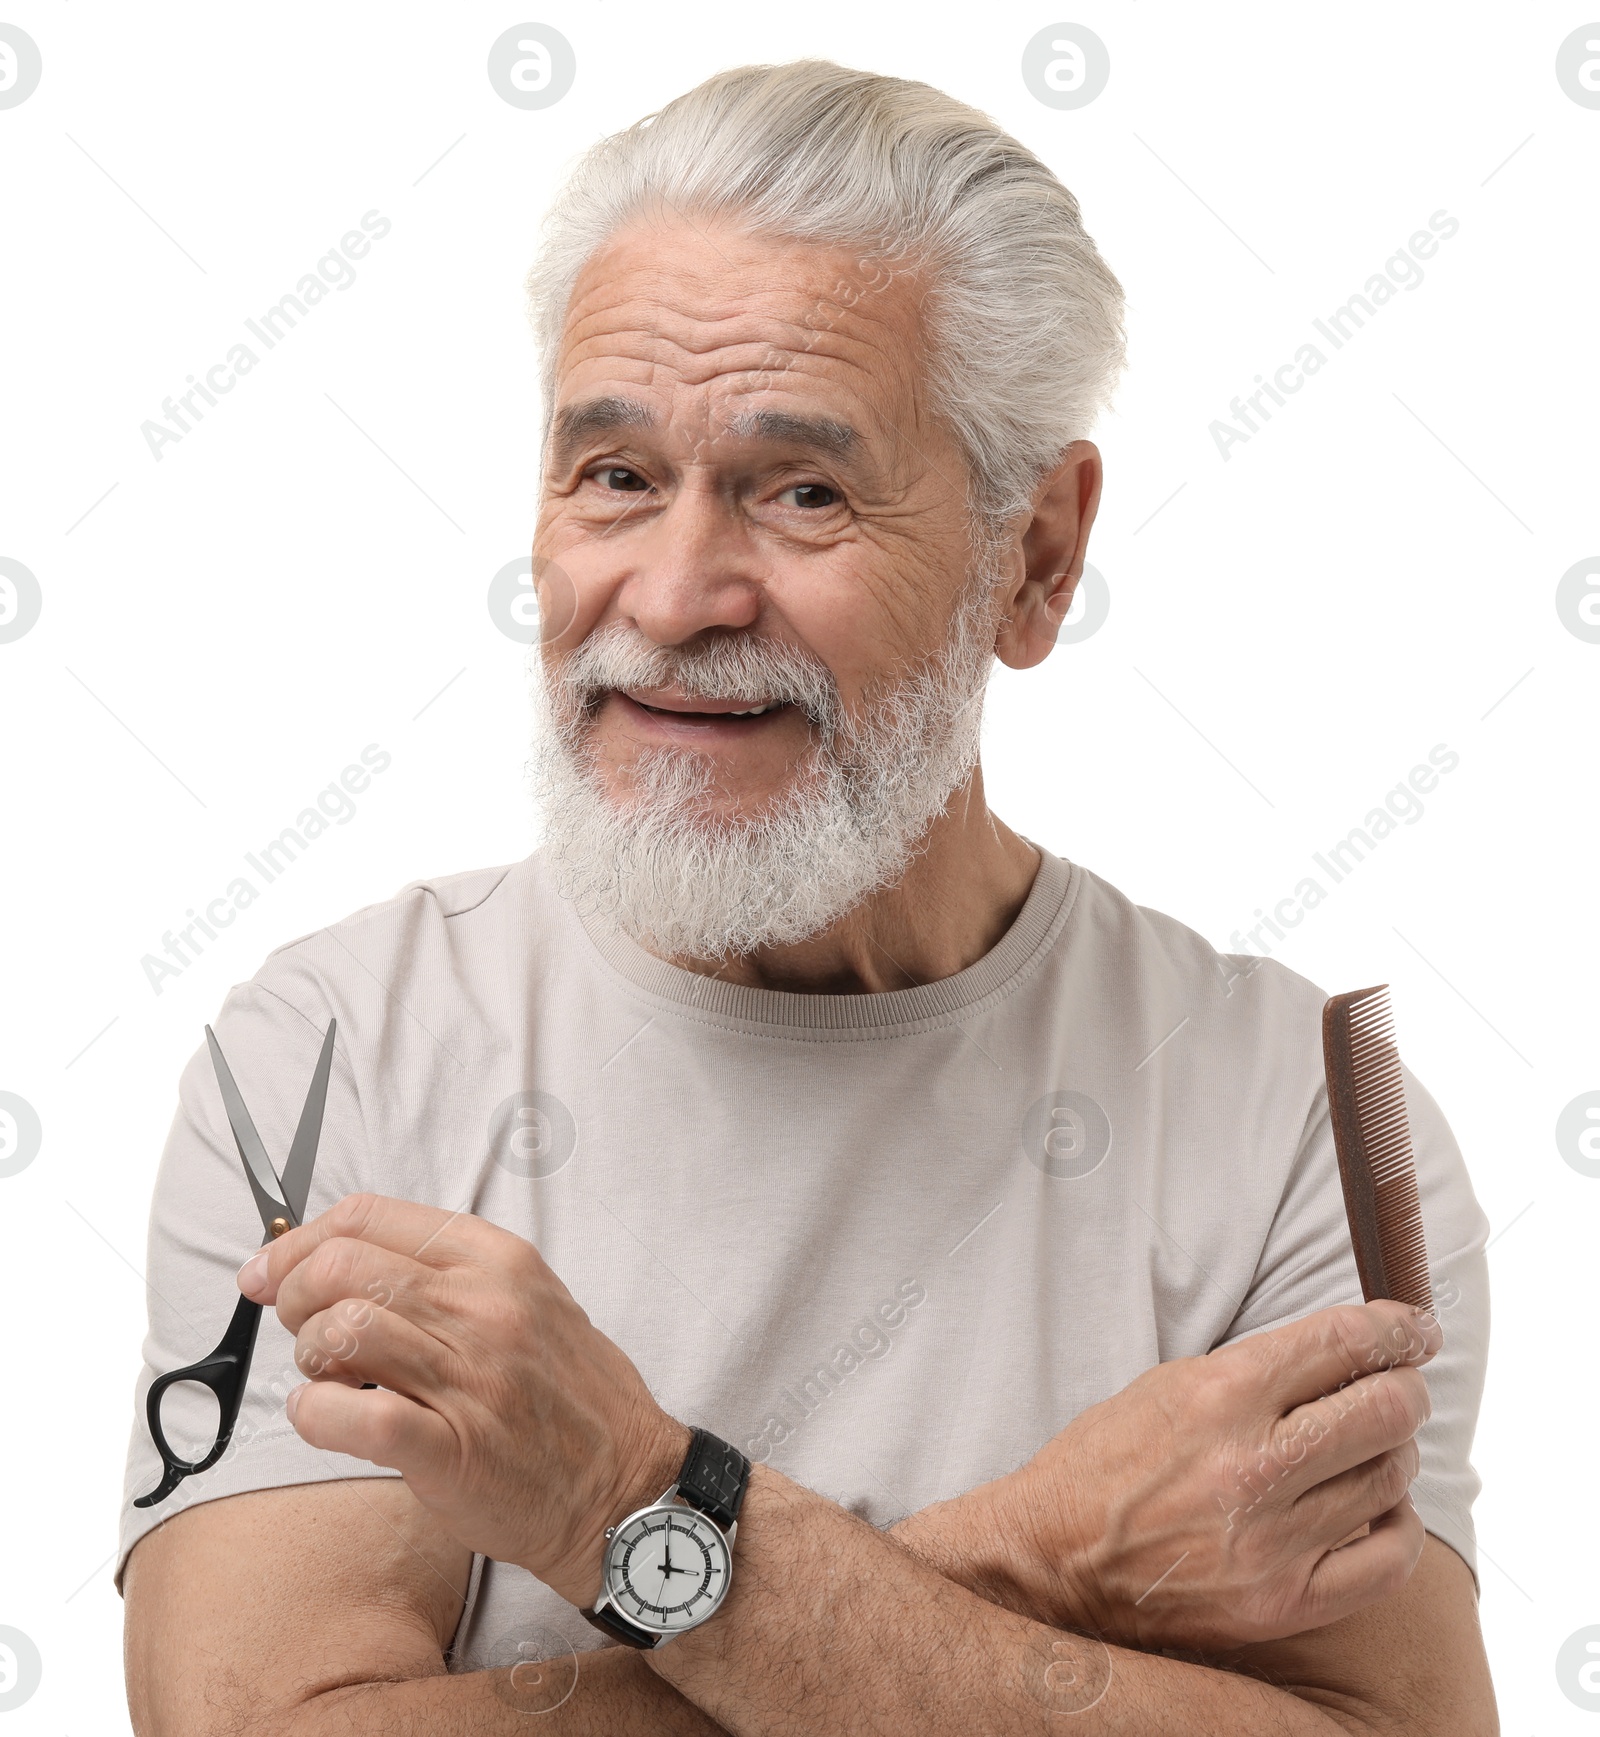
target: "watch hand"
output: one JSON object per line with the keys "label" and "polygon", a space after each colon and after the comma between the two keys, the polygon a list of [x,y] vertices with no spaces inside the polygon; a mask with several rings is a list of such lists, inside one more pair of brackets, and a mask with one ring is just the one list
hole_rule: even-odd
{"label": "watch hand", "polygon": [[670,1533],[672,1529],[669,1523],[667,1530],[669,1535],[664,1541],[664,1562],[662,1566],[662,1572],[667,1575],[678,1573],[690,1573],[689,1569],[672,1566],[670,1554]]}

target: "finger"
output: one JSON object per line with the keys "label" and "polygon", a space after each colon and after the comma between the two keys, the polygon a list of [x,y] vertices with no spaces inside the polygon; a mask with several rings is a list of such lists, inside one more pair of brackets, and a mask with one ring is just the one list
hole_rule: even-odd
{"label": "finger", "polygon": [[358,1387],[367,1381],[431,1405],[453,1387],[451,1353],[432,1335],[392,1311],[375,1309],[364,1301],[346,1299],[308,1318],[296,1335],[294,1355],[297,1368],[314,1380],[333,1380]]}
{"label": "finger", "polygon": [[349,1194],[328,1209],[271,1242],[239,1270],[240,1288],[256,1301],[271,1303],[284,1276],[329,1237],[352,1236],[436,1267],[465,1263],[482,1253],[487,1234],[497,1229],[466,1212],[456,1212],[370,1193]]}
{"label": "finger", "polygon": [[1307,1587],[1308,1626],[1322,1626],[1396,1594],[1404,1587],[1422,1554],[1426,1536],[1423,1522],[1407,1496],[1386,1513],[1373,1520],[1367,1536],[1324,1555],[1314,1568]]}
{"label": "finger", "polygon": [[1442,1331],[1435,1317],[1394,1301],[1378,1301],[1361,1305],[1343,1305],[1320,1310],[1288,1325],[1241,1340],[1212,1355],[1234,1357],[1253,1366],[1261,1381],[1264,1399],[1282,1412],[1379,1370],[1425,1364],[1442,1345]]}
{"label": "finger", "polygon": [[399,1393],[382,1388],[363,1391],[332,1382],[309,1382],[290,1390],[285,1410],[298,1435],[313,1447],[344,1453],[397,1471],[430,1485],[447,1473],[455,1439],[448,1425],[436,1412]]}
{"label": "finger", "polygon": [[1288,1519],[1306,1548],[1326,1550],[1335,1547],[1398,1504],[1408,1492],[1419,1468],[1420,1454],[1414,1439],[1398,1446],[1313,1487],[1294,1501],[1288,1512]]}
{"label": "finger", "polygon": [[446,1313],[432,1297],[438,1286],[438,1270],[385,1248],[350,1237],[332,1237],[321,1242],[285,1275],[276,1288],[276,1313],[288,1331],[297,1333],[306,1318],[343,1300],[364,1301],[377,1308],[392,1308],[433,1332],[446,1326]]}
{"label": "finger", "polygon": [[1272,1430],[1270,1456],[1290,1470],[1286,1491],[1294,1496],[1411,1439],[1431,1414],[1431,1401],[1424,1377],[1417,1369],[1400,1368],[1369,1375],[1330,1395],[1295,1408]]}

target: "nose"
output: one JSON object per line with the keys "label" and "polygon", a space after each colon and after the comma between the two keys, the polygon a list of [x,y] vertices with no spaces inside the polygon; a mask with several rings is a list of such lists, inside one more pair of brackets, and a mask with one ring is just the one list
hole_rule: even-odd
{"label": "nose", "polygon": [[650,639],[662,645],[679,645],[712,628],[745,629],[753,627],[763,611],[764,594],[748,532],[731,503],[722,500],[713,487],[683,487],[642,534],[632,569],[616,595],[620,613]]}

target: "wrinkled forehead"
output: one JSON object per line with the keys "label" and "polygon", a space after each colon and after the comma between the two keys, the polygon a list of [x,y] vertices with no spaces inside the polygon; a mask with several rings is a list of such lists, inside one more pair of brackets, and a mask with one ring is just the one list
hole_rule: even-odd
{"label": "wrinkled forehead", "polygon": [[585,262],[569,300],[558,360],[550,438],[553,469],[587,440],[621,431],[697,446],[756,443],[808,445],[836,462],[883,466],[908,437],[927,436],[926,343],[921,277],[909,265],[838,245],[752,235],[720,223],[635,225],[618,232]]}

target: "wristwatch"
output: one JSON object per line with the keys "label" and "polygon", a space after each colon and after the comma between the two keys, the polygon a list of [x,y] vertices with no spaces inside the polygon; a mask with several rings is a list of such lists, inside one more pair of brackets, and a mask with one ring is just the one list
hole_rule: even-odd
{"label": "wristwatch", "polygon": [[593,1609],[580,1612],[591,1624],[628,1645],[649,1650],[707,1620],[721,1605],[731,1581],[732,1549],[751,1468],[750,1460],[729,1444],[697,1426],[676,1482],[651,1504],[632,1513],[607,1530],[601,1592]]}

